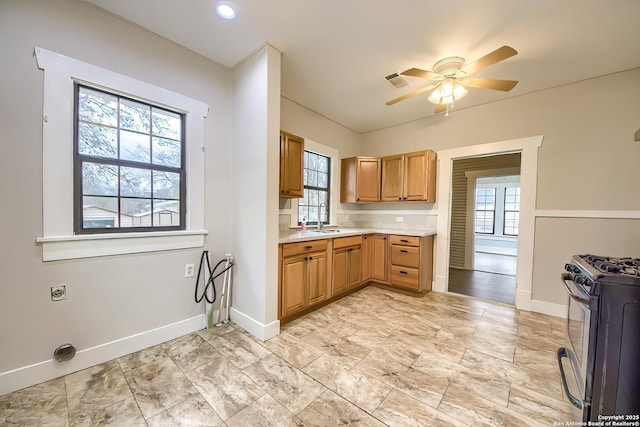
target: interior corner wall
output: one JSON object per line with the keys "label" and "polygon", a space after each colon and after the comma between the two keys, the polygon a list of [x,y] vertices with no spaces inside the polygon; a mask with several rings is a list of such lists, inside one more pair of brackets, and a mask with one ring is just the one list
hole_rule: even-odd
{"label": "interior corner wall", "polygon": [[232,167],[233,196],[230,201],[233,213],[232,231],[233,239],[233,254],[235,259],[232,320],[260,339],[267,339],[279,333],[279,324],[277,318],[277,274],[279,157],[280,97],[280,52],[267,45],[234,68],[233,144]]}
{"label": "interior corner wall", "polygon": [[[184,278],[185,263],[197,264],[203,249],[208,249],[215,260],[231,250],[231,207],[225,201],[230,199],[231,153],[232,77],[231,71],[163,38],[117,18],[86,2],[78,0],[10,0],[0,2],[0,52],[4,58],[0,92],[0,139],[4,153],[0,158],[0,182],[3,198],[0,250],[0,340],[2,347],[0,362],[0,394],[40,382],[147,347],[204,327],[204,306],[194,302],[195,278]],[[42,161],[43,72],[36,66],[34,46],[40,47],[93,64],[201,101],[209,105],[210,111],[205,123],[205,226],[208,231],[204,248],[44,262],[36,238],[42,236]],[[79,351],[70,362],[58,363],[52,357],[55,347],[65,343],[72,343]],[[51,302],[50,286],[66,284],[66,301]]]}
{"label": "interior corner wall", "polygon": [[[538,155],[533,272],[531,293],[534,300],[557,307],[566,304],[566,294],[559,282],[559,273],[573,254],[587,252],[640,257],[640,239],[636,239],[640,218],[640,199],[637,187],[640,177],[637,161],[640,157],[640,143],[634,140],[634,134],[640,126],[640,68],[630,70],[470,108],[464,108],[464,99],[449,116],[440,115],[365,134],[363,141],[363,155],[377,156],[429,148],[436,151],[540,135],[545,136]],[[605,231],[610,227],[615,232],[610,235],[592,230],[595,223]],[[624,238],[624,230],[628,231],[633,238]],[[451,179],[439,175],[437,179]]]}

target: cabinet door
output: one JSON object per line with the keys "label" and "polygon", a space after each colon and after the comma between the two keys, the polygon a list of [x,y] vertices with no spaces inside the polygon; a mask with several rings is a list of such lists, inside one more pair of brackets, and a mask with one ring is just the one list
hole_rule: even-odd
{"label": "cabinet door", "polygon": [[326,254],[316,254],[316,255],[309,257],[307,261],[307,304],[310,306],[315,304],[325,299],[326,298],[327,282],[326,274],[327,266]]}
{"label": "cabinet door", "polygon": [[363,236],[362,245],[362,281],[369,281],[372,277],[372,265],[373,259],[372,246],[374,238],[371,236]]}
{"label": "cabinet door", "polygon": [[290,198],[299,197],[303,197],[304,189],[303,173],[304,155],[304,139],[300,137],[283,132],[280,137],[281,139],[280,147],[281,151],[280,156],[280,193],[281,197],[286,197]]}
{"label": "cabinet door", "polygon": [[403,155],[397,155],[395,156],[389,156],[382,159],[382,178],[381,201],[395,201],[402,200],[403,196]]}
{"label": "cabinet door", "polygon": [[371,278],[382,281],[387,281],[387,236],[373,236],[371,240]]}
{"label": "cabinet door", "polygon": [[333,278],[332,295],[336,295],[347,290],[348,284],[348,248],[343,248],[338,250],[334,250],[333,257]]}
{"label": "cabinet door", "polygon": [[427,172],[428,163],[427,152],[418,152],[416,153],[410,153],[405,155],[404,174],[404,179],[403,200],[427,200]]}
{"label": "cabinet door", "polygon": [[362,250],[360,246],[357,247],[349,248],[348,253],[348,288],[359,285],[362,281]]}
{"label": "cabinet door", "polygon": [[281,304],[282,318],[299,311],[305,307],[306,260],[307,256],[303,255],[283,259],[282,270],[282,306]]}
{"label": "cabinet door", "polygon": [[361,158],[357,158],[356,183],[356,201],[380,201],[380,159]]}

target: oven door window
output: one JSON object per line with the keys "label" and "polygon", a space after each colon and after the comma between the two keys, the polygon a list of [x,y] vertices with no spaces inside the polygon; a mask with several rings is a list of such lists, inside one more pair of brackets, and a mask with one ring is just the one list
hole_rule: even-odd
{"label": "oven door window", "polygon": [[569,297],[568,318],[567,323],[568,343],[570,346],[570,358],[574,368],[573,370],[576,375],[581,394],[584,393],[584,383],[586,376],[586,372],[590,319],[590,311],[585,305],[570,298]]}

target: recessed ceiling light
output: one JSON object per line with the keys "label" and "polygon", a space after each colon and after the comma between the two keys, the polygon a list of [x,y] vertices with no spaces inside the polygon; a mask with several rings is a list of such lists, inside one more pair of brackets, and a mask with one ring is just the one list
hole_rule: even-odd
{"label": "recessed ceiling light", "polygon": [[216,7],[216,10],[219,16],[223,18],[228,20],[233,19],[236,15],[235,11],[230,3],[226,2],[219,2]]}

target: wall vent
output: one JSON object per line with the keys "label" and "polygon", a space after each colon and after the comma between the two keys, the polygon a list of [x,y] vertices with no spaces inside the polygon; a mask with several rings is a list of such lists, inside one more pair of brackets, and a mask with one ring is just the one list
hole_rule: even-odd
{"label": "wall vent", "polygon": [[402,88],[410,85],[409,81],[403,76],[397,73],[393,73],[385,77],[385,79],[389,85],[396,89]]}

